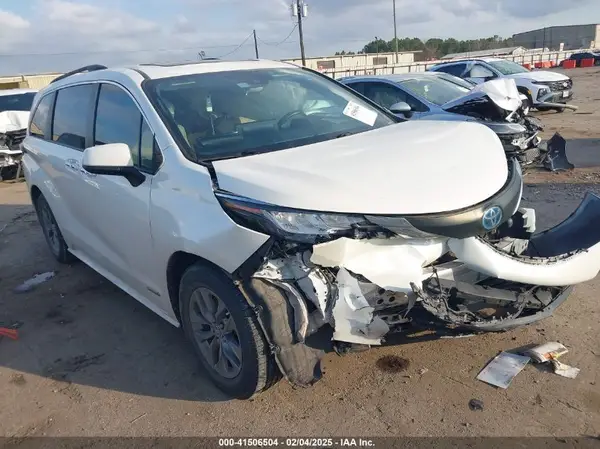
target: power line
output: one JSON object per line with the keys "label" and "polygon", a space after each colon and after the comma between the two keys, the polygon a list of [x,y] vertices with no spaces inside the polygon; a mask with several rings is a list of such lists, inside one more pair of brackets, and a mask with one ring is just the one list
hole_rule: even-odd
{"label": "power line", "polygon": [[273,46],[278,46],[284,44],[290,38],[292,34],[296,29],[298,25],[296,23],[288,35],[281,41],[276,43],[272,42],[268,42],[264,41],[259,37],[258,36],[258,40],[262,43],[266,45]]}
{"label": "power line", "polygon": [[240,49],[253,35],[253,32],[251,33],[233,50],[225,54],[218,57],[220,59],[230,55],[234,53]]}

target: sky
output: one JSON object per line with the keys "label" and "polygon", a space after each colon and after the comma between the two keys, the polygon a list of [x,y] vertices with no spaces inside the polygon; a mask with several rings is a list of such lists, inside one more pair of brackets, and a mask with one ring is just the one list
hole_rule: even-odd
{"label": "sky", "polygon": [[[260,58],[277,59],[299,57],[298,33],[290,11],[290,0],[0,0],[0,74],[7,75],[64,71],[93,63],[108,65],[196,60],[202,50],[207,57],[248,58],[254,57],[253,29],[257,33]],[[600,0],[396,0],[398,37],[416,37],[427,39],[432,37],[465,39],[494,36],[510,37],[513,33],[555,25],[600,23]],[[388,40],[393,37],[393,0],[306,0],[309,13],[303,22],[307,56],[325,56],[341,50],[359,50],[376,36]]]}

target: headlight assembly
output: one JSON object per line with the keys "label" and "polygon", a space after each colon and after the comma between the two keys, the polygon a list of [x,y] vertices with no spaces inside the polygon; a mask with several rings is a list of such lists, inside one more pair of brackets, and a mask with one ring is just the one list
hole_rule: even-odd
{"label": "headlight assembly", "polygon": [[[273,205],[223,192],[215,192],[216,196],[222,206],[227,213],[237,224],[259,232],[283,238],[295,242],[312,244],[343,236],[352,236],[359,237],[368,234],[381,233],[391,235],[396,235],[395,230],[376,224],[361,215],[316,212],[292,209]],[[402,226],[402,235],[407,237],[422,238],[424,234],[405,221],[406,226]]]}

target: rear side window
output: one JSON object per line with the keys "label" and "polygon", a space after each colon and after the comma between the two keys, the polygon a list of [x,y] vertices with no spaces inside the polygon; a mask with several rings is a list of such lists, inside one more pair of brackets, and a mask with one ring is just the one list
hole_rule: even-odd
{"label": "rear side window", "polygon": [[460,77],[462,76],[466,68],[466,64],[455,64],[453,65],[448,65],[442,66],[435,70],[441,72],[448,73],[455,76]]}
{"label": "rear side window", "polygon": [[153,133],[135,102],[125,90],[112,84],[102,84],[99,93],[94,126],[94,145],[103,145],[113,143],[123,143],[129,146],[133,163],[139,168],[150,173],[154,173],[160,164],[160,156]]}
{"label": "rear side window", "polygon": [[81,150],[85,149],[86,145],[87,126],[92,108],[92,102],[95,97],[96,87],[93,85],[80,85],[71,87],[64,88],[58,91],[56,101],[52,131],[52,140],[59,144],[69,146]]}
{"label": "rear side window", "polygon": [[365,83],[363,82],[353,82],[351,83],[347,83],[347,86],[351,88],[359,93],[363,95],[365,95]]}
{"label": "rear side window", "polygon": [[53,93],[43,97],[37,106],[33,115],[30,126],[30,135],[41,138],[44,138],[50,135],[50,124],[51,110],[55,94]]}

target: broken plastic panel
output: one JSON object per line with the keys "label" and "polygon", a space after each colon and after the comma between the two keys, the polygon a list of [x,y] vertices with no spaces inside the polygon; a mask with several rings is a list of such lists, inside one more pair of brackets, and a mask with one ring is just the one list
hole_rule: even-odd
{"label": "broken plastic panel", "polygon": [[559,133],[555,133],[553,137],[547,142],[547,152],[543,160],[543,164],[546,169],[553,171],[569,170],[574,168],[573,164],[569,162],[566,152],[566,141]]}

